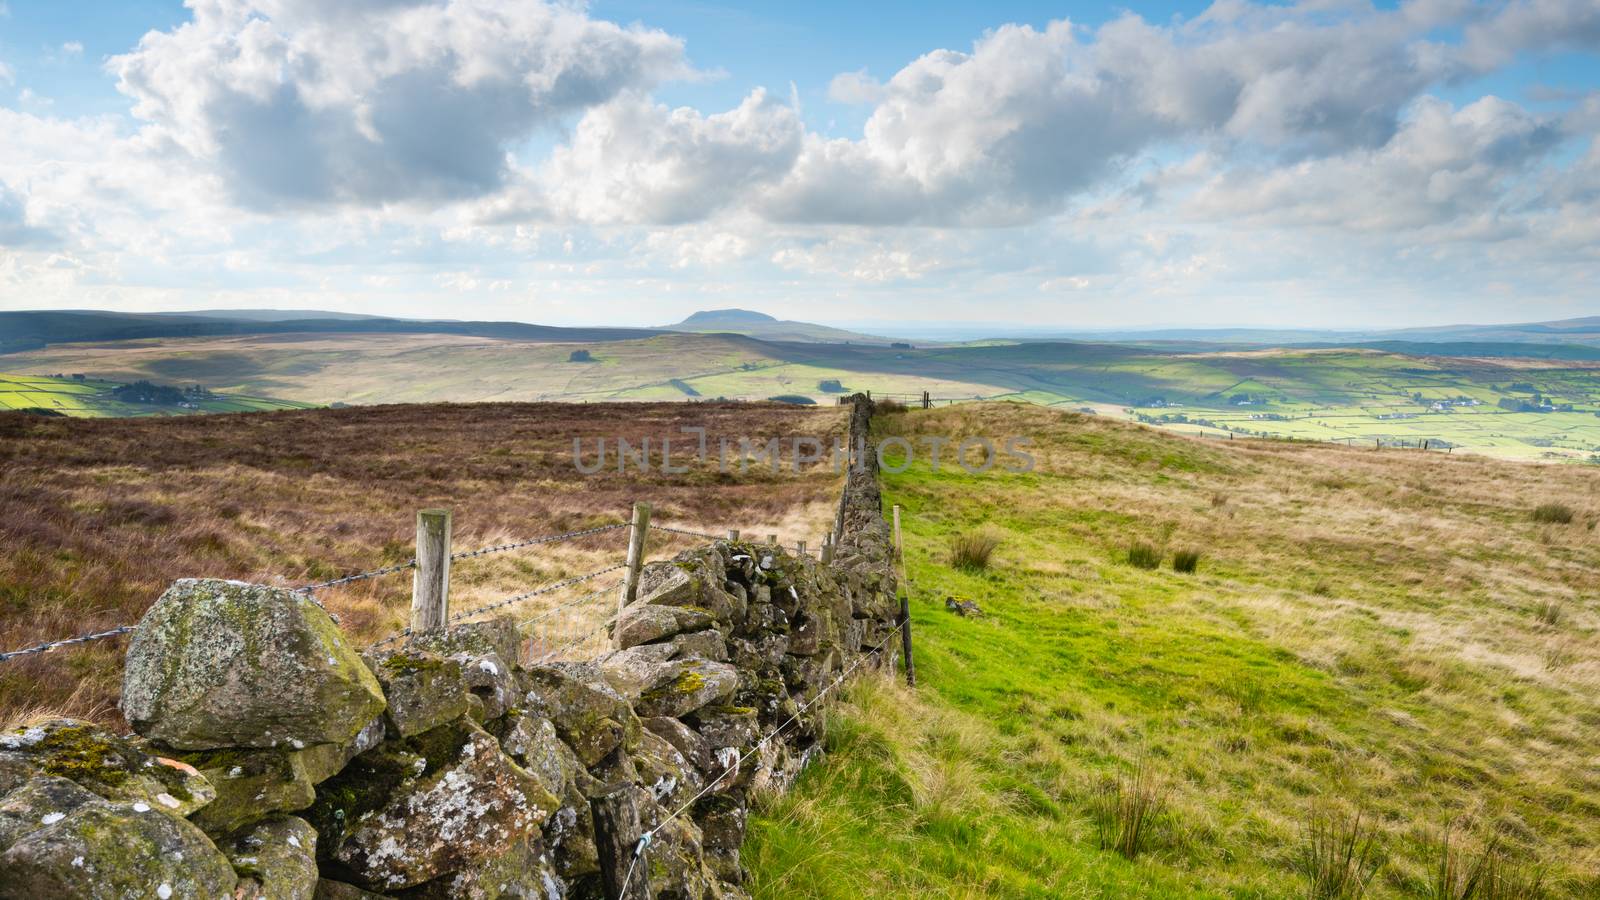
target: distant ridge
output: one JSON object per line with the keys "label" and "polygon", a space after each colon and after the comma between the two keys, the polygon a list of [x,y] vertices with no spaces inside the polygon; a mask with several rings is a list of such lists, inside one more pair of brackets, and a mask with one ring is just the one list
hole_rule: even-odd
{"label": "distant ridge", "polygon": [[194,314],[172,313],[127,313],[103,311],[44,311],[0,312],[0,354],[38,349],[54,344],[165,338],[297,333],[363,334],[450,334],[514,340],[561,342],[600,342],[630,340],[667,333],[659,329],[549,326],[517,322],[418,320],[373,317],[309,318],[272,318],[262,314],[267,311],[252,310],[232,319],[224,312]]}
{"label": "distant ridge", "polygon": [[723,325],[730,324],[775,323],[780,321],[775,317],[756,311],[732,308],[728,309],[697,311],[686,318],[678,325]]}
{"label": "distant ridge", "polygon": [[843,343],[873,345],[884,345],[895,343],[898,339],[862,333],[811,323],[779,319],[761,312],[735,308],[697,311],[680,322],[662,327],[674,331],[698,333],[736,333],[769,341],[811,343]]}

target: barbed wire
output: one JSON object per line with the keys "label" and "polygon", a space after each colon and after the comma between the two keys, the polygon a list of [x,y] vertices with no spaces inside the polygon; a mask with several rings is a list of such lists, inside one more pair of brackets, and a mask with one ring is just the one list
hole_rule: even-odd
{"label": "barbed wire", "polygon": [[628,527],[629,523],[619,522],[596,527],[540,537],[482,548],[478,550],[455,553],[449,558],[453,561],[478,557],[540,544],[551,543]]}
{"label": "barbed wire", "polygon": [[310,594],[318,590],[382,576],[412,568],[418,564],[414,558],[402,563],[369,571],[302,586],[294,589],[296,593]]}
{"label": "barbed wire", "polygon": [[722,535],[716,535],[652,523],[647,527],[651,530],[666,532],[675,534],[712,540],[721,540],[726,538],[726,534]]}
{"label": "barbed wire", "polygon": [[595,627],[581,634],[576,638],[565,643],[546,653],[535,661],[535,664],[541,664],[551,660],[555,656],[573,648],[589,640],[602,633],[620,619],[620,613],[612,615]]}
{"label": "barbed wire", "polygon": [[[466,619],[490,610],[502,608],[584,582],[616,570],[626,568],[626,564],[616,564],[602,569],[556,582],[491,603],[454,614],[447,619],[447,625],[458,624]],[[368,646],[369,650],[382,647],[413,634],[413,630],[409,626]]]}
{"label": "barbed wire", "polygon": [[876,650],[864,652],[834,680],[801,706],[788,718],[770,731],[730,765],[724,766],[724,771],[713,779],[699,792],[657,823],[655,827],[641,835],[635,848],[633,860],[623,882],[625,891],[635,864],[642,856],[652,841],[655,833],[677,818],[705,796],[717,788],[728,775],[739,772],[745,761],[781,734],[783,730],[814,706],[865,662],[875,656],[887,657],[892,640],[897,636],[907,622],[901,621],[885,637],[883,645]]}
{"label": "barbed wire", "polygon": [[89,633],[70,638],[46,642],[13,651],[0,653],[0,663],[16,658],[49,652],[61,647],[86,643],[109,638],[132,632],[137,628],[133,625],[122,625],[106,631]]}

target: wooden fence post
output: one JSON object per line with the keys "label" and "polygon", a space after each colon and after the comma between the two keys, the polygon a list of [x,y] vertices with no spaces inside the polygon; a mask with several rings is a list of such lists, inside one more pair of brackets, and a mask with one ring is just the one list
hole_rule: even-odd
{"label": "wooden fence post", "polygon": [[806,556],[806,551],[807,545],[806,541],[800,540],[802,541],[797,541],[796,548],[796,554],[801,557]]}
{"label": "wooden fence post", "polygon": [[452,514],[449,509],[423,509],[417,515],[415,557],[416,561],[410,624],[412,634],[444,628],[448,618],[448,600],[451,546]]}
{"label": "wooden fence post", "polygon": [[825,534],[822,539],[821,546],[821,561],[825,564],[830,564],[833,558],[834,546],[831,534]]}
{"label": "wooden fence post", "polygon": [[901,506],[898,504],[893,505],[893,536],[895,557],[897,561],[903,559],[901,540],[900,515]]}
{"label": "wooden fence post", "polygon": [[649,882],[647,861],[642,859],[634,863],[634,853],[642,833],[642,827],[635,797],[631,788],[626,787],[590,801],[603,891],[607,900],[654,900]]}
{"label": "wooden fence post", "polygon": [[[909,607],[909,592],[905,585],[900,585],[900,627],[907,685],[914,688],[916,684]],[[893,523],[894,557],[900,564],[900,570],[904,571],[903,549],[900,522],[901,505],[895,504],[893,508]]]}
{"label": "wooden fence post", "polygon": [[[620,626],[620,617],[625,608],[636,599],[645,548],[645,539],[648,529],[651,509],[648,503],[636,502],[633,507],[625,575],[618,603],[617,613]],[[621,632],[619,628],[614,630],[614,634]]]}
{"label": "wooden fence post", "polygon": [[925,410],[931,408],[931,399],[928,391],[922,391],[922,408]]}
{"label": "wooden fence post", "polygon": [[728,539],[731,541],[738,541],[741,532],[737,529],[730,529],[728,532]]}
{"label": "wooden fence post", "polygon": [[778,534],[767,534],[767,543],[775,545],[779,544],[778,543]]}

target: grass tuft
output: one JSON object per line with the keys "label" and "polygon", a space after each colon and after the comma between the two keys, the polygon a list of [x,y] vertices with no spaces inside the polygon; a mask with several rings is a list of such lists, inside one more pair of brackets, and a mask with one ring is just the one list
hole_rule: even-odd
{"label": "grass tuft", "polygon": [[1565,604],[1564,600],[1559,598],[1552,598],[1540,602],[1536,607],[1536,616],[1539,622],[1545,626],[1554,627],[1559,624],[1563,616]]}
{"label": "grass tuft", "polygon": [[1127,562],[1134,567],[1144,569],[1155,569],[1160,566],[1163,555],[1155,546],[1143,541],[1135,541],[1130,546],[1127,553]]}
{"label": "grass tuft", "polygon": [[983,528],[963,532],[953,537],[950,542],[949,559],[952,567],[971,571],[981,571],[988,567],[993,553],[1001,543],[1000,537],[991,530]]}
{"label": "grass tuft", "polygon": [[1302,841],[1296,865],[1309,882],[1309,897],[1313,900],[1357,900],[1363,896],[1384,862],[1383,853],[1372,824],[1364,820],[1361,811],[1350,817],[1327,811],[1313,811],[1303,828]]}
{"label": "grass tuft", "polygon": [[1547,896],[1544,871],[1536,865],[1521,865],[1507,859],[1497,834],[1474,850],[1452,842],[1453,828],[1447,828],[1435,848],[1436,858],[1432,880],[1427,895],[1431,900],[1538,900]]}
{"label": "grass tuft", "polygon": [[1142,757],[1130,773],[1104,779],[1094,793],[1092,810],[1100,850],[1113,850],[1127,859],[1132,859],[1148,848],[1154,827],[1166,811],[1167,800],[1165,786]]}
{"label": "grass tuft", "polygon": [[1175,550],[1173,557],[1172,566],[1174,571],[1187,574],[1196,571],[1202,555],[1200,550],[1193,548]]}
{"label": "grass tuft", "polygon": [[1540,505],[1533,510],[1532,517],[1535,522],[1551,524],[1570,524],[1574,517],[1574,512],[1571,507],[1561,503],[1546,503]]}

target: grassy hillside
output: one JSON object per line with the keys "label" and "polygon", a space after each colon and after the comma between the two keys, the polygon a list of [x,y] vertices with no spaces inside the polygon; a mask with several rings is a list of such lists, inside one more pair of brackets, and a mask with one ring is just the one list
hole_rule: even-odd
{"label": "grassy hillside", "polygon": [[113,393],[123,383],[101,379],[7,374],[0,371],[0,410],[39,410],[71,417],[113,417],[165,416],[206,413],[249,412],[306,408],[305,403],[239,395],[189,396],[179,404],[155,404],[121,400]]}
{"label": "grassy hillside", "polygon": [[[1004,397],[1149,421],[1165,427],[1220,436],[1257,433],[1317,440],[1421,442],[1513,458],[1583,460],[1600,451],[1600,362],[1458,358],[1351,349],[1199,351],[1066,342],[924,347],[908,350],[877,346],[772,342],[734,335],[673,334],[599,344],[516,341],[457,335],[284,335],[66,345],[0,357],[0,366],[14,371],[85,372],[100,378],[201,384],[215,390],[322,404],[507,400],[615,401],[801,395],[829,404],[835,395],[822,386],[837,381],[844,389],[919,398],[924,390],[943,401]],[[1553,409],[1522,413],[1500,407],[1501,400],[1532,403],[1536,395]],[[574,350],[588,351],[593,362],[572,362]]]}
{"label": "grassy hillside", "polygon": [[[1,651],[132,622],[178,577],[217,577],[296,586],[399,563],[411,558],[416,510],[436,505],[454,509],[455,548],[465,550],[626,519],[633,501],[652,502],[657,523],[719,534],[729,528],[815,543],[832,520],[839,476],[824,466],[799,475],[761,470],[717,472],[715,451],[701,464],[679,426],[705,426],[709,440],[806,435],[826,440],[844,421],[839,409],[804,410],[776,404],[637,404],[596,407],[566,403],[409,406],[125,420],[47,418],[0,412],[0,646]],[[116,724],[122,641],[118,639],[0,664],[0,726],[35,710],[72,714]],[[623,531],[458,562],[452,574],[452,608],[463,610],[624,560]],[[318,593],[349,633],[364,643],[405,625],[412,579],[404,572]],[[648,474],[616,471],[614,440],[622,436],[635,448],[650,438],[657,466]],[[583,460],[592,466],[598,439],[608,441],[608,467],[582,475],[573,464],[573,440],[583,440]],[[549,623],[579,627],[604,617],[614,595]],[[574,588],[515,607],[527,615],[584,593]],[[673,464],[691,471],[670,477],[659,472],[660,439],[673,439]],[[681,550],[691,538],[655,533],[650,556]]]}
{"label": "grassy hillside", "polygon": [[[1027,475],[969,475],[947,464],[936,475],[924,460],[886,478],[888,502],[902,503],[920,683],[915,692],[877,677],[858,685],[830,719],[832,754],[753,821],[747,857],[757,897],[1354,897],[1312,891],[1305,860],[1320,824],[1359,821],[1382,860],[1366,897],[1461,897],[1433,891],[1446,835],[1465,868],[1493,842],[1507,892],[1475,897],[1600,897],[1600,606],[1599,470],[1506,463],[1482,458],[1256,441],[1199,442],[1106,420],[1017,405],[984,404],[904,414],[888,427],[917,441],[919,435],[1033,435],[1039,468]],[[1101,848],[1095,812],[1141,765],[1157,810],[1134,858]],[[1001,541],[987,570],[957,569],[949,561],[953,537],[985,528]],[[987,615],[971,620],[945,611],[945,596],[976,601]],[[1135,541],[1154,547],[1161,567],[1140,569],[1127,561]],[[1192,575],[1172,570],[1178,549],[1202,554]],[[1542,893],[1526,886],[1542,873]]]}

